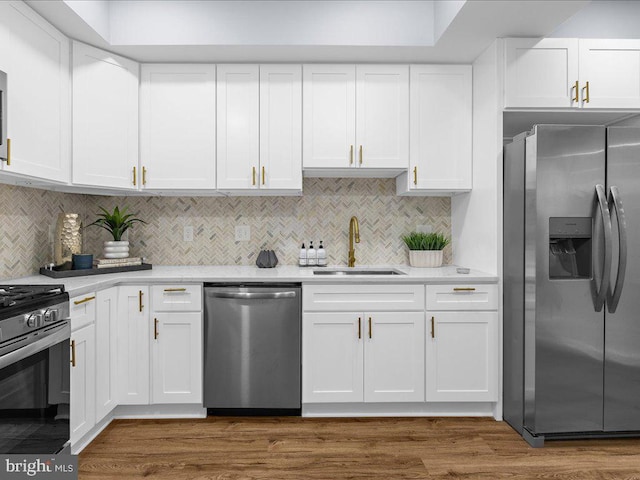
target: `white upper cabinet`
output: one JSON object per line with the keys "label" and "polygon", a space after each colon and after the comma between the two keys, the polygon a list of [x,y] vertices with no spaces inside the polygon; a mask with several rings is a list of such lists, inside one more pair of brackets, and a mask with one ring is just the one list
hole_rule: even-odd
{"label": "white upper cabinet", "polygon": [[215,190],[216,120],[216,104],[215,65],[197,64],[146,64],[141,67],[140,143],[142,178],[142,189],[159,190],[191,189],[206,190]]}
{"label": "white upper cabinet", "polygon": [[410,153],[409,170],[396,178],[397,194],[431,194],[438,195],[472,190],[472,67],[464,65],[411,65],[410,108]]}
{"label": "white upper cabinet", "polygon": [[124,189],[137,189],[140,183],[140,173],[138,167],[138,110],[139,64],[130,60],[74,41],[73,48],[73,184]]}
{"label": "white upper cabinet", "polygon": [[304,65],[303,70],[303,167],[310,175],[373,176],[393,176],[407,168],[408,158],[409,91],[408,66],[368,65]]}
{"label": "white upper cabinet", "polygon": [[578,92],[575,83],[579,81],[578,62],[578,39],[553,38],[537,39],[523,38],[511,38],[505,40],[505,55],[506,59],[505,108],[542,108],[561,107],[566,108],[579,106]]}
{"label": "white upper cabinet", "polygon": [[580,39],[579,44],[579,57],[581,100],[581,107],[586,108],[640,108],[640,40],[586,40]]}
{"label": "white upper cabinet", "polygon": [[640,40],[628,40],[544,38],[540,39],[515,38],[505,40],[505,108],[640,108]]}
{"label": "white upper cabinet", "polygon": [[22,2],[0,2],[0,70],[7,72],[8,88],[8,137],[11,141],[11,156],[9,162],[0,167],[5,171],[52,181],[68,183],[70,174],[71,142],[71,99],[69,67],[69,40]]}
{"label": "white upper cabinet", "polygon": [[260,189],[302,190],[302,67],[298,65],[260,65],[260,180],[259,185]]}
{"label": "white upper cabinet", "polygon": [[295,65],[219,65],[218,70],[217,92],[218,102],[217,189],[231,193],[239,191],[250,194],[293,191],[299,192],[302,188],[301,148],[301,66]]}
{"label": "white upper cabinet", "polygon": [[259,65],[218,65],[217,94],[218,103],[217,116],[218,139],[217,150],[217,181],[218,189],[247,189],[257,186],[259,181]]}

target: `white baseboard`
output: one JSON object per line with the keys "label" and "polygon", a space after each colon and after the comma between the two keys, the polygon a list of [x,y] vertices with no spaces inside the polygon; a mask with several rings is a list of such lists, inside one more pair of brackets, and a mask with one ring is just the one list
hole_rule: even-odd
{"label": "white baseboard", "polygon": [[463,416],[484,417],[493,417],[500,420],[494,416],[495,404],[491,402],[437,403],[348,403],[302,404],[302,416],[307,417],[435,417],[459,417]]}
{"label": "white baseboard", "polygon": [[113,419],[113,410],[103,419],[88,432],[78,441],[72,444],[71,449],[72,454],[79,454],[83,450],[110,424]]}
{"label": "white baseboard", "polygon": [[114,412],[114,418],[123,419],[137,418],[142,419],[152,418],[157,419],[182,418],[205,418],[207,415],[207,410],[200,405],[180,404],[175,405],[171,404],[163,404],[159,405],[121,405],[117,406]]}

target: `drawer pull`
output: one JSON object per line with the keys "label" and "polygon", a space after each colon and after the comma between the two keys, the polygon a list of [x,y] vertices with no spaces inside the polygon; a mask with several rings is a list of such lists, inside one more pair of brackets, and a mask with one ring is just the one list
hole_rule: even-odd
{"label": "drawer pull", "polygon": [[475,291],[476,289],[472,287],[456,287],[452,289],[455,292],[461,292],[465,291],[467,292],[471,291]]}
{"label": "drawer pull", "polygon": [[432,339],[435,338],[435,321],[433,315],[431,318],[431,337]]}
{"label": "drawer pull", "polygon": [[168,288],[164,289],[164,292],[184,292],[188,289],[184,288]]}
{"label": "drawer pull", "polygon": [[361,339],[361,317],[358,317],[358,339]]}
{"label": "drawer pull", "polygon": [[140,289],[139,294],[139,312],[142,312],[143,310],[143,303],[142,299],[143,293]]}
{"label": "drawer pull", "polygon": [[83,299],[82,300],[74,301],[74,305],[79,305],[90,301],[95,299],[97,297],[93,296],[91,296]]}
{"label": "drawer pull", "polygon": [[371,340],[372,336],[372,319],[370,316],[368,320],[369,324],[369,337]]}
{"label": "drawer pull", "polygon": [[157,318],[154,318],[154,339],[157,340],[159,335],[158,328],[158,322]]}
{"label": "drawer pull", "polygon": [[75,367],[76,365],[76,355],[75,340],[71,340],[71,345],[70,343],[71,351],[71,363],[72,367]]}

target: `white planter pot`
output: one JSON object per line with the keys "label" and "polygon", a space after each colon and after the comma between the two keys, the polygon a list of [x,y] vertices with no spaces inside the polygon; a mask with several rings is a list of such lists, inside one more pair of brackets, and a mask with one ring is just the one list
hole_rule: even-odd
{"label": "white planter pot", "polygon": [[125,258],[129,257],[129,241],[105,241],[103,251],[103,258]]}
{"label": "white planter pot", "polygon": [[410,250],[409,253],[410,266],[414,267],[429,268],[433,268],[442,266],[443,260],[443,250]]}

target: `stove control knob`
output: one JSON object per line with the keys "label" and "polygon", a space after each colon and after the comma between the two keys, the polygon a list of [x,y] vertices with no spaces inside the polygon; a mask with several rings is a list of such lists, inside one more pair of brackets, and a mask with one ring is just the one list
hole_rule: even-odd
{"label": "stove control knob", "polygon": [[46,310],[44,313],[44,322],[47,323],[52,323],[58,321],[59,317],[59,313],[57,309],[54,309],[50,310]]}
{"label": "stove control knob", "polygon": [[41,313],[31,313],[33,314],[25,315],[25,323],[26,323],[28,327],[32,328],[39,327],[43,325],[43,314]]}

